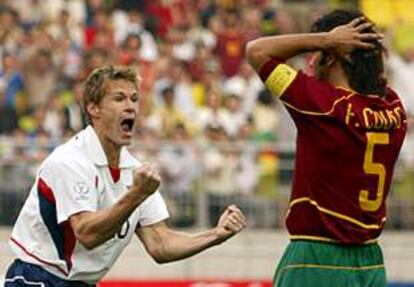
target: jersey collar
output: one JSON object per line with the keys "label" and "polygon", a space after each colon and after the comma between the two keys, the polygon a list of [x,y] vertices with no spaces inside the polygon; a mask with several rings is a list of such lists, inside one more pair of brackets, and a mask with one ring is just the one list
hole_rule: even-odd
{"label": "jersey collar", "polygon": [[[84,131],[85,135],[86,145],[89,156],[97,166],[108,166],[108,162],[102,146],[100,141],[93,127],[89,125]],[[121,148],[119,168],[131,168],[135,167],[137,162],[133,156],[129,152],[125,147]]]}

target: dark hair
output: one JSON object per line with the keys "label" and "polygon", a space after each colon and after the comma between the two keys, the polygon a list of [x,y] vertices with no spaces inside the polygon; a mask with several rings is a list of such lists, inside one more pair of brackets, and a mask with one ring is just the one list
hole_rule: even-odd
{"label": "dark hair", "polygon": [[[386,96],[386,82],[384,78],[384,72],[383,53],[386,51],[383,45],[377,40],[368,41],[376,46],[372,49],[356,49],[350,53],[350,60],[340,58],[341,64],[350,83],[352,89],[363,95],[375,94],[381,96]],[[311,27],[311,32],[328,32],[338,26],[346,24],[356,18],[364,16],[363,13],[357,10],[336,10],[332,12],[324,15],[313,23]],[[374,31],[373,27],[362,30],[362,33],[373,33]],[[323,60],[327,55],[328,51],[323,51],[321,59]]]}

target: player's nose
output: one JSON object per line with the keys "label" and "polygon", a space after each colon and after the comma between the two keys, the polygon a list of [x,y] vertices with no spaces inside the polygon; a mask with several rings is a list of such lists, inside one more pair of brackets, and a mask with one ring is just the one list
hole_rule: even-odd
{"label": "player's nose", "polygon": [[136,101],[131,100],[133,99],[127,98],[125,101],[124,105],[124,109],[128,111],[136,111],[138,108],[138,102]]}

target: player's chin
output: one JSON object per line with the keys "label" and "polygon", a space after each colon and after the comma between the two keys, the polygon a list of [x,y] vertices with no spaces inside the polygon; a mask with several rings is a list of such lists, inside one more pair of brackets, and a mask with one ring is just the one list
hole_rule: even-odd
{"label": "player's chin", "polygon": [[132,141],[133,136],[132,129],[128,130],[124,130],[120,129],[118,132],[118,144],[123,146],[128,145],[130,145]]}
{"label": "player's chin", "polygon": [[127,146],[131,144],[132,140],[132,135],[126,135],[125,134],[121,135],[118,139],[118,144],[121,146]]}

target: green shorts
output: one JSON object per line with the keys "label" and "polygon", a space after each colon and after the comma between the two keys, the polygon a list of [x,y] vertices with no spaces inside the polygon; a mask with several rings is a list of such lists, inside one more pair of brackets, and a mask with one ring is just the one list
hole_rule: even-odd
{"label": "green shorts", "polygon": [[290,242],[279,264],[274,277],[273,284],[274,287],[386,287],[386,278],[381,248],[375,243],[359,246],[348,246],[330,243],[300,240]]}

